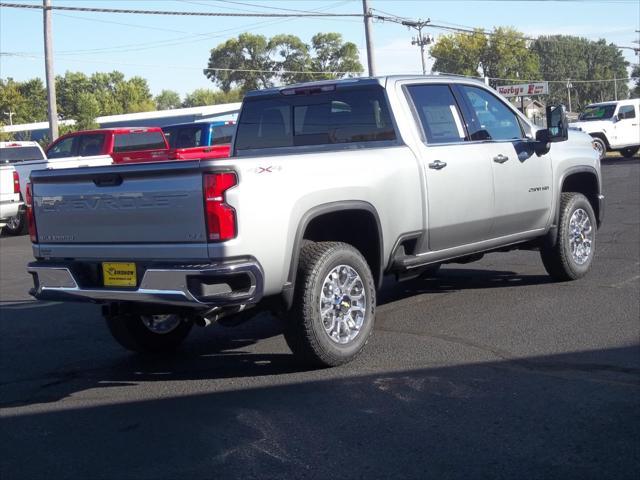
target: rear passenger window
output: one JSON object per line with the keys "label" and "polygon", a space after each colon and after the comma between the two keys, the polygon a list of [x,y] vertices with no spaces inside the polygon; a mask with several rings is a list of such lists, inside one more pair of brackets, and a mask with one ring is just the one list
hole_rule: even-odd
{"label": "rear passenger window", "polygon": [[113,152],[121,152],[164,149],[166,148],[165,141],[162,133],[158,131],[152,132],[142,132],[119,134],[115,135]]}
{"label": "rear passenger window", "polygon": [[460,142],[465,140],[465,133],[461,117],[454,97],[449,87],[445,85],[417,85],[407,87],[419,117],[427,142],[431,144]]}
{"label": "rear passenger window", "polygon": [[105,135],[101,134],[86,134],[78,137],[78,156],[92,156],[99,155],[102,151]]}

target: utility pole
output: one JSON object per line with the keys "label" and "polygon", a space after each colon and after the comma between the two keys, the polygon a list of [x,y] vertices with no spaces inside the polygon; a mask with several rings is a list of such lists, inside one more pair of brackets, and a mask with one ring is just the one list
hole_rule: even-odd
{"label": "utility pole", "polygon": [[616,101],[618,100],[617,89],[617,80],[614,76],[614,100]]}
{"label": "utility pole", "polygon": [[571,94],[570,89],[572,88],[572,84],[568,78],[566,85],[568,97],[568,100],[569,112],[572,112],[571,99]]}
{"label": "utility pole", "polygon": [[418,33],[417,37],[412,38],[411,45],[417,45],[420,47],[421,57],[422,71],[423,75],[426,75],[426,69],[425,46],[430,44],[433,42],[433,38],[429,35],[423,36],[422,33],[422,29],[430,23],[429,18],[425,21],[420,20],[416,21],[401,21],[402,25],[415,29]]}
{"label": "utility pole", "polygon": [[58,124],[56,98],[55,79],[53,65],[53,52],[52,33],[51,10],[51,0],[43,0],[44,43],[45,57],[46,80],[48,104],[49,130],[50,141],[55,141],[58,137]]}
{"label": "utility pole", "polygon": [[372,15],[370,9],[368,5],[368,0],[363,0],[363,5],[364,21],[366,41],[367,58],[368,66],[368,75],[372,77],[376,75],[375,70],[375,62],[373,50],[372,23]]}

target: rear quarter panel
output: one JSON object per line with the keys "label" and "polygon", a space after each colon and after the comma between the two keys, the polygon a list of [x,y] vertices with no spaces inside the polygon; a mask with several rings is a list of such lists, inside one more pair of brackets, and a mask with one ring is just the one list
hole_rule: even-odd
{"label": "rear quarter panel", "polygon": [[211,258],[251,255],[259,260],[265,272],[265,295],[277,294],[286,281],[293,252],[296,231],[304,215],[315,207],[339,201],[360,201],[369,203],[377,212],[382,230],[384,260],[388,259],[396,239],[403,233],[423,229],[423,223],[419,164],[407,146],[383,147],[272,156],[232,158],[202,165],[214,168],[229,167],[238,172],[239,185],[226,192],[227,201],[238,212],[238,237],[228,242],[208,245]]}

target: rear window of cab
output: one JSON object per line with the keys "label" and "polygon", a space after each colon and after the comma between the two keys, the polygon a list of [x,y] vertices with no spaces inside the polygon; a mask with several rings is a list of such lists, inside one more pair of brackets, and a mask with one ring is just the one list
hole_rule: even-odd
{"label": "rear window of cab", "polygon": [[237,127],[235,147],[237,151],[270,148],[312,145],[327,145],[366,142],[392,141],[397,138],[384,90],[380,85],[366,87],[340,88],[319,93],[284,95],[246,98]]}
{"label": "rear window of cab", "polygon": [[114,144],[113,151],[117,153],[122,152],[165,149],[166,147],[164,136],[160,131],[153,131],[151,132],[135,132],[116,134],[114,138]]}

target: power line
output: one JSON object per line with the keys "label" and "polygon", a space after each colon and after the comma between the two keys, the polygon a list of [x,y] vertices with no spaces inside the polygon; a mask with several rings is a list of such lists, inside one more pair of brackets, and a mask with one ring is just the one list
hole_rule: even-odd
{"label": "power line", "polygon": [[[157,15],[180,16],[228,17],[267,17],[280,18],[303,17],[321,18],[340,17],[357,17],[362,18],[364,14],[354,13],[269,13],[258,12],[242,13],[220,12],[201,12],[179,11],[153,10],[125,9],[84,7],[56,6],[50,6],[51,10],[88,12],[103,13],[130,14]],[[0,2],[0,7],[42,10],[43,5],[27,4],[20,4],[4,2]]]}

